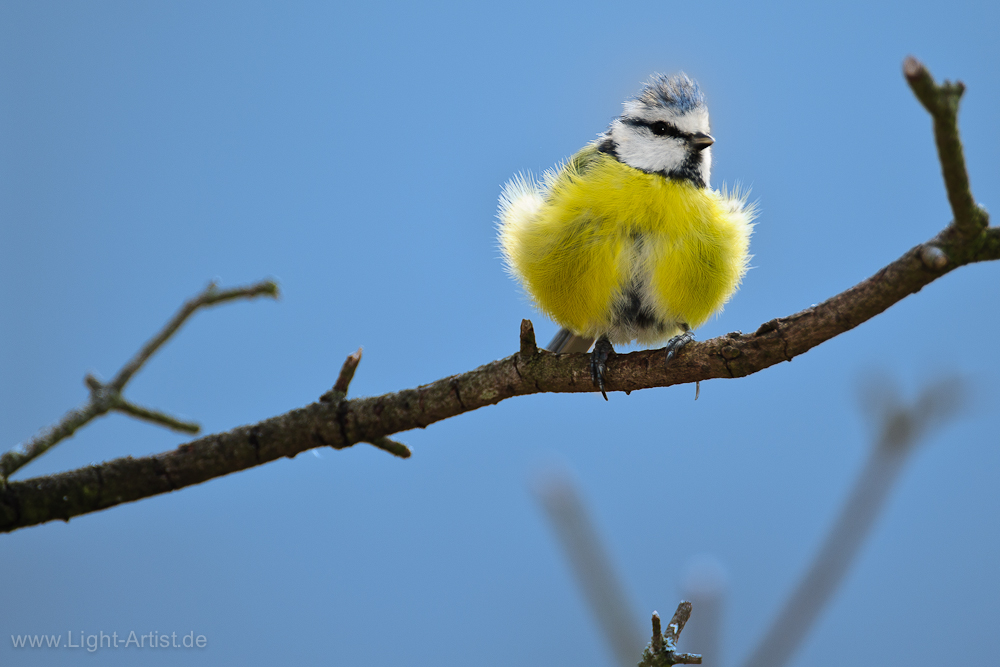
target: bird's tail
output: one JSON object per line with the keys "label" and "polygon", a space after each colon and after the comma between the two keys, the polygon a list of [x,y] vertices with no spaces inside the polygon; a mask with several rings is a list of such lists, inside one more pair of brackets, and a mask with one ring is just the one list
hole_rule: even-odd
{"label": "bird's tail", "polygon": [[548,345],[546,349],[554,353],[578,353],[587,352],[595,340],[590,337],[582,337],[572,333],[568,329],[562,328],[556,335]]}

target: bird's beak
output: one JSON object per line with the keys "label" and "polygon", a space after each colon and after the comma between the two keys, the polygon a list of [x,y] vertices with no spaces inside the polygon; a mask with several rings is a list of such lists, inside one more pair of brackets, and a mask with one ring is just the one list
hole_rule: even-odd
{"label": "bird's beak", "polygon": [[714,138],[708,134],[702,132],[698,132],[693,134],[690,140],[691,144],[696,150],[700,151],[710,146],[714,143]]}

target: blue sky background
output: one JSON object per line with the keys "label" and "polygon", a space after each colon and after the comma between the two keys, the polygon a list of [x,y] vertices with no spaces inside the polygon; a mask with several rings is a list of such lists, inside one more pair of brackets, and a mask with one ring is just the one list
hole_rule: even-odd
{"label": "blue sky background", "polygon": [[[928,120],[901,77],[901,60],[912,52],[939,78],[961,78],[969,85],[960,118],[974,193],[989,208],[1000,211],[1000,49],[996,3],[773,3],[504,3],[59,3],[7,2],[0,7],[0,441],[10,448],[85,400],[84,373],[111,376],[184,300],[216,277],[226,286],[275,277],[283,299],[231,305],[200,314],[135,378],[127,393],[134,400],[200,420],[207,434],[257,421],[314,401],[331,386],[346,354],[365,346],[352,395],[369,395],[415,386],[513,353],[521,317],[532,317],[543,342],[555,331],[503,272],[495,245],[494,208],[502,183],[518,170],[544,170],[597,135],[651,72],[685,70],[706,89],[716,141],[713,184],[748,184],[762,211],[752,243],[753,269],[724,313],[697,332],[703,339],[793,313],[849,287],[941,229],[950,218]],[[963,267],[855,330],[794,360],[742,380],[704,382],[697,404],[690,386],[611,395],[544,395],[519,398],[398,437],[415,451],[407,462],[366,447],[301,455],[168,495],[0,537],[0,662],[7,664],[205,664],[608,665],[612,660],[528,485],[540,469],[561,465],[577,480],[645,630],[649,611],[673,609],[684,570],[699,553],[717,556],[729,573],[722,660],[734,666],[747,655],[815,550],[865,458],[871,434],[857,403],[859,382],[878,371],[896,379],[908,397],[944,373],[968,377],[974,397],[962,418],[927,441],[905,471],[869,543],[794,664],[843,665],[845,650],[859,651],[867,664],[911,665],[942,649],[972,665],[992,661],[1000,612],[1000,449],[997,441],[999,264]],[[99,420],[17,475],[21,478],[174,448],[186,438],[117,415]],[[203,633],[209,645],[202,651],[14,650],[8,634],[130,632]]]}

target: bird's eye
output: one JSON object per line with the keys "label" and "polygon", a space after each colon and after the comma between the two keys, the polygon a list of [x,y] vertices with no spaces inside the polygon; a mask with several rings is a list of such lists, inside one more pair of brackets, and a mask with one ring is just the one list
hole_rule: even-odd
{"label": "bird's eye", "polygon": [[658,136],[663,136],[669,133],[669,128],[668,124],[663,121],[657,121],[650,125],[650,128],[653,133]]}

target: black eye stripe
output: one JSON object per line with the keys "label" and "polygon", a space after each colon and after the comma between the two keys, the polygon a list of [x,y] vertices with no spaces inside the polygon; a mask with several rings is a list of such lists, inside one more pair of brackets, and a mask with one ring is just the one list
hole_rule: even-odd
{"label": "black eye stripe", "polygon": [[625,118],[621,121],[629,126],[638,127],[644,127],[648,129],[656,136],[667,136],[675,138],[690,139],[694,136],[690,133],[683,132],[673,125],[664,121],[656,121],[652,122],[640,119],[632,118]]}

